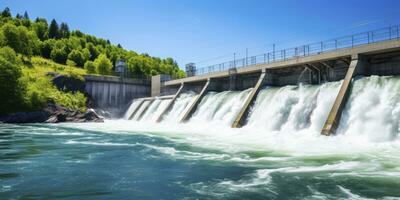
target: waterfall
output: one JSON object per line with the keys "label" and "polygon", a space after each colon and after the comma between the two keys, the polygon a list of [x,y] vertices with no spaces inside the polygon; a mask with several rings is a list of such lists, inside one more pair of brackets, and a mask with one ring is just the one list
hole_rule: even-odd
{"label": "waterfall", "polygon": [[137,121],[144,111],[149,105],[151,102],[149,100],[145,100],[141,105],[137,112],[135,114],[132,118],[132,120],[133,120]]}
{"label": "waterfall", "polygon": [[[320,85],[294,85],[279,87],[267,87],[261,90],[249,112],[244,128],[263,131],[267,134],[272,133],[292,133],[303,132],[319,135],[340,88],[342,81],[325,83]],[[355,78],[353,84],[349,98],[344,108],[341,120],[336,134],[364,138],[374,141],[391,141],[399,138],[400,128],[400,77],[386,76],[387,77],[372,76],[361,78]],[[241,91],[210,92],[204,96],[194,112],[188,123],[230,126],[242,107],[251,90],[251,89]],[[125,115],[126,120],[133,114],[132,119],[136,121],[146,121],[155,122],[171,100],[162,100],[158,98],[152,101],[139,99],[132,102]],[[172,108],[163,117],[163,123],[177,123],[195,100],[197,95],[193,92],[188,92],[180,95],[175,101]]]}
{"label": "waterfall", "polygon": [[148,121],[155,122],[160,115],[164,110],[171,100],[171,99],[162,100],[158,98],[156,98],[149,106],[145,113],[143,115],[140,121]]}
{"label": "waterfall", "polygon": [[345,107],[337,133],[338,134],[342,134],[356,136],[360,136],[363,138],[368,138],[369,140],[381,142],[394,140],[399,137],[400,129],[400,77],[393,77],[389,76],[385,77],[372,76],[355,80],[353,85],[351,94]]}
{"label": "waterfall", "polygon": [[191,123],[209,123],[222,124],[230,126],[232,124],[243,105],[251,90],[251,88],[243,91],[226,91],[218,93],[214,92],[210,92],[206,95],[204,97],[199,104],[197,109],[189,121]]}
{"label": "waterfall", "polygon": [[139,99],[134,99],[131,103],[128,109],[125,113],[123,118],[127,120],[131,117],[133,113],[137,110],[139,105],[141,104],[143,100]]}
{"label": "waterfall", "polygon": [[337,95],[341,82],[330,82],[319,85],[303,85],[295,86],[273,87],[268,87],[260,91],[260,92],[249,114],[246,127],[266,130],[268,132],[296,132],[305,130],[319,133],[322,128]]}
{"label": "waterfall", "polygon": [[183,116],[183,115],[189,108],[193,103],[193,102],[197,96],[197,94],[193,92],[187,92],[189,93],[184,93],[182,94],[176,99],[172,108],[166,115],[163,119],[163,122],[169,122],[167,123],[174,122],[178,122]]}

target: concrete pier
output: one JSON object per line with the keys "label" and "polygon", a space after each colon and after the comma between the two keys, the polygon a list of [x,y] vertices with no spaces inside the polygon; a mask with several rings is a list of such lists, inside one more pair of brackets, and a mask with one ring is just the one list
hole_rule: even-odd
{"label": "concrete pier", "polygon": [[209,79],[207,79],[207,81],[201,91],[197,96],[193,103],[192,103],[187,111],[180,120],[180,122],[183,122],[188,120],[194,112],[201,100],[207,92],[209,88],[211,80]]}
{"label": "concrete pier", "polygon": [[242,108],[238,114],[236,118],[231,127],[233,128],[237,128],[241,127],[244,123],[244,121],[246,118],[248,114],[250,108],[253,104],[264,82],[266,74],[265,69],[263,69],[259,78],[256,84],[249,95],[244,104]]}
{"label": "concrete pier", "polygon": [[339,124],[341,117],[343,109],[346,103],[351,90],[352,82],[353,77],[357,75],[365,74],[365,70],[367,67],[367,63],[358,55],[353,55],[351,62],[346,74],[334,103],[326,121],[321,132],[322,135],[329,135],[334,134]]}
{"label": "concrete pier", "polygon": [[[163,113],[168,111],[179,94],[188,91],[196,92],[198,95],[183,115],[178,121],[183,122],[188,120],[196,110],[199,104],[206,93],[211,90],[216,92],[220,92],[230,90],[237,91],[241,91],[249,88],[253,88],[240,111],[231,126],[235,128],[241,127],[245,124],[249,110],[254,103],[261,88],[265,85],[275,86],[280,87],[288,85],[309,84],[321,84],[325,82],[343,80],[343,82],[327,119],[321,132],[324,136],[334,134],[339,124],[342,112],[345,106],[347,99],[351,92],[352,78],[358,75],[400,75],[400,39],[392,39],[363,45],[323,52],[302,57],[296,57],[270,63],[266,62],[259,64],[254,64],[238,68],[231,68],[205,74],[172,80],[167,80],[163,83],[156,83],[152,85],[153,94],[170,95],[173,100],[168,107]],[[157,81],[161,82],[161,77],[156,77]],[[161,115],[157,121],[162,121]],[[181,84],[185,84],[184,88]],[[161,98],[166,96],[156,97]]]}
{"label": "concrete pier", "polygon": [[180,87],[176,93],[173,97],[172,99],[166,107],[161,113],[159,117],[157,118],[156,122],[161,122],[163,118],[164,114],[166,114],[166,112],[168,112],[171,108],[172,110],[172,107],[176,99],[180,94],[183,90],[184,84],[183,82]]}
{"label": "concrete pier", "polygon": [[137,119],[138,121],[143,117],[144,113],[146,113],[147,110],[155,99],[156,98],[150,98],[152,99],[144,100],[145,101],[149,101],[149,102],[146,106],[142,111],[142,114],[141,112]]}
{"label": "concrete pier", "polygon": [[130,120],[134,117],[136,113],[140,108],[142,105],[144,101],[145,100],[139,100],[141,101],[132,113],[131,116],[128,117],[129,121]]}

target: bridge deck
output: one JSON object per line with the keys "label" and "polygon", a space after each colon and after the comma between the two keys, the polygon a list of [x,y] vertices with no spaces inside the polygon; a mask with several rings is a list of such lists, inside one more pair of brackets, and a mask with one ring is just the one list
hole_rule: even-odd
{"label": "bridge deck", "polygon": [[[349,58],[353,55],[368,55],[389,52],[393,51],[400,50],[400,39],[393,39],[391,40],[385,41],[369,44],[348,48],[341,49],[325,52],[304,57],[297,57],[282,61],[252,65],[246,66],[248,67],[237,68],[237,74],[244,74],[248,73],[261,72],[262,69],[276,69],[285,68],[293,66],[303,65],[308,63],[323,62],[321,61],[334,60],[344,58]],[[205,81],[210,78],[220,78],[229,76],[229,70],[225,70],[206,74],[167,81],[164,84],[164,86],[169,86],[178,85],[182,83],[192,82]]]}

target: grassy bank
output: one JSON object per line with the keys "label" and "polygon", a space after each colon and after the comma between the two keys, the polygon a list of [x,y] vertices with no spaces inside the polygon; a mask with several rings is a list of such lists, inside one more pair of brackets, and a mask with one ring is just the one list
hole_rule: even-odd
{"label": "grassy bank", "polygon": [[31,111],[40,109],[46,106],[50,102],[58,104],[70,109],[84,111],[86,110],[86,98],[82,92],[67,92],[58,90],[52,82],[53,77],[48,74],[53,73],[61,74],[74,77],[81,80],[86,73],[85,69],[58,64],[50,60],[39,57],[26,58],[16,54],[11,48],[5,47],[0,48],[0,93],[1,98],[0,115],[23,111]]}
{"label": "grassy bank", "polygon": [[76,78],[83,79],[83,77],[86,73],[84,69],[73,67],[68,66],[55,63],[53,61],[38,57],[33,57],[30,63],[22,67],[22,74],[21,81],[27,86],[26,95],[28,100],[30,100],[33,109],[37,109],[43,106],[48,102],[52,102],[74,110],[79,110],[83,111],[86,110],[86,97],[80,92],[73,93],[71,92],[64,92],[59,90],[53,85],[51,81],[52,77],[47,75],[50,72],[72,76]]}

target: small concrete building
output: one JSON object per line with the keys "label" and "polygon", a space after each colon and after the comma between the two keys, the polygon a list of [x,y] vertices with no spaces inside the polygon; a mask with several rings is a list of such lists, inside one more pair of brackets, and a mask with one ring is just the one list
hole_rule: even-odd
{"label": "small concrete building", "polygon": [[196,74],[196,68],[195,63],[189,63],[185,65],[186,76],[189,77],[195,76]]}
{"label": "small concrete building", "polygon": [[126,64],[124,60],[118,60],[116,63],[115,70],[114,70],[116,74],[117,74],[121,77],[126,77],[128,76],[128,72]]}

